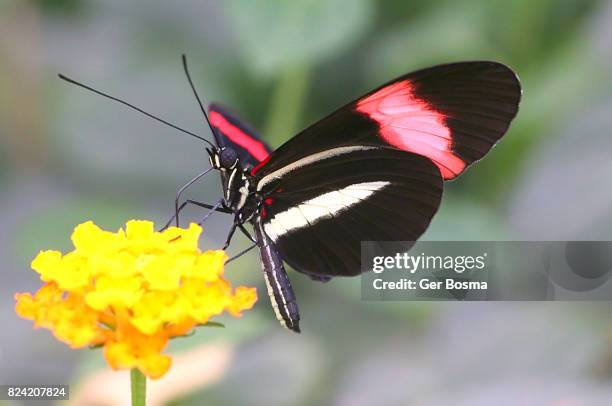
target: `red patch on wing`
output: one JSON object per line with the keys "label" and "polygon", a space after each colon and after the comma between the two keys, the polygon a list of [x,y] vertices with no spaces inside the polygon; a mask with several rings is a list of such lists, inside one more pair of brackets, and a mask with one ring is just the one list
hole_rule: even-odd
{"label": "red patch on wing", "polygon": [[452,135],[444,120],[445,116],[433,108],[426,101],[415,97],[410,81],[404,80],[392,84],[377,91],[361,100],[357,104],[357,111],[367,115],[378,123],[380,127],[380,136],[388,143],[397,148],[424,156],[432,160],[439,168],[444,179],[452,179],[461,173],[466,166],[465,162],[452,151]]}
{"label": "red patch on wing", "polygon": [[269,198],[264,199],[264,205],[262,206],[262,210],[261,212],[262,218],[266,218],[267,216],[266,205],[270,206],[273,202],[273,198],[267,197]]}
{"label": "red patch on wing", "polygon": [[251,170],[251,176],[254,176],[258,170],[262,168],[269,160],[270,159],[270,155],[267,156],[267,157],[254,167]]}
{"label": "red patch on wing", "polygon": [[248,151],[253,157],[259,161],[265,160],[269,155],[264,144],[246,134],[240,129],[228,121],[220,114],[212,110],[209,114],[210,124],[218,129],[233,142]]}

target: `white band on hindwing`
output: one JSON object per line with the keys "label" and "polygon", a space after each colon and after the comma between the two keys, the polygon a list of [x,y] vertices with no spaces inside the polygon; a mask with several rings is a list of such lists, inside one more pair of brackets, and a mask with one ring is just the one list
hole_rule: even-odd
{"label": "white band on hindwing", "polygon": [[314,224],[322,219],[330,218],[337,213],[347,209],[366,199],[377,191],[389,185],[390,181],[374,181],[359,183],[347,186],[338,190],[326,193],[301,203],[282,212],[276,213],[264,222],[264,228],[268,236],[275,241],[281,236],[293,230],[309,226]]}

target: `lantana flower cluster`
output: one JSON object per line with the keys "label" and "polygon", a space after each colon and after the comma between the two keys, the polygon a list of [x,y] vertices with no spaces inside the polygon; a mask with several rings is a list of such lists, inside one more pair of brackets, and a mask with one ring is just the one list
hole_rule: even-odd
{"label": "lantana flower cluster", "polygon": [[255,288],[241,286],[233,289],[228,281],[223,278],[223,267],[227,257],[222,250],[201,252],[197,245],[202,228],[194,223],[186,229],[171,227],[162,232],[155,232],[153,222],[132,220],[116,233],[102,230],[92,222],[86,222],[76,227],[72,235],[74,250],[64,255],[57,251],[41,251],[31,264],[45,284],[34,294],[16,293],[16,311],[21,317],[32,320],[35,326],[50,329],[56,338],[75,348],[103,346],[106,359],[113,369],[137,368],[151,378],[158,378],[164,375],[171,365],[170,356],[161,353],[169,339],[189,334],[196,326],[207,323],[210,318],[225,312],[238,317],[243,310],[252,308],[257,298]]}

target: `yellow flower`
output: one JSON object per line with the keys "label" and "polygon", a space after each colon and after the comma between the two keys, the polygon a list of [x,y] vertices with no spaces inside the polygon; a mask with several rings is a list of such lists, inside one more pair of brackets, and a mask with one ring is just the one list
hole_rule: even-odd
{"label": "yellow flower", "polygon": [[257,299],[255,288],[243,287],[232,288],[228,281],[223,278],[223,267],[227,257],[222,250],[202,252],[197,247],[202,228],[194,223],[186,229],[172,227],[162,232],[155,232],[153,222],[132,220],[116,233],[102,230],[91,221],[77,226],[71,236],[75,250],[64,255],[57,251],[41,251],[31,265],[45,283],[35,294],[16,293],[16,312],[20,317],[34,321],[34,326],[50,329],[56,337],[73,348],[102,345],[106,359],[113,369],[137,368],[152,379],[164,376],[171,364],[170,357],[162,353],[169,339],[187,334],[196,326],[208,322],[210,318],[225,312],[235,316],[252,307]]}

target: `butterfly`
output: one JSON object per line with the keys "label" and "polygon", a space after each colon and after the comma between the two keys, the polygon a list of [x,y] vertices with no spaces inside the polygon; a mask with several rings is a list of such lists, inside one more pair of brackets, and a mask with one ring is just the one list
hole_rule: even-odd
{"label": "butterfly", "polygon": [[[213,102],[206,110],[194,87],[183,55],[184,68],[195,95],[213,133],[215,142],[207,149],[211,166],[179,191],[175,208],[177,225],[179,211],[188,203],[231,214],[234,220],[226,242],[228,246],[236,230],[242,231],[259,251],[264,276],[273,309],[281,325],[298,333],[300,318],[297,300],[285,269],[285,264],[317,281],[327,281],[334,277],[360,275],[361,241],[416,241],[427,229],[440,204],[444,183],[461,175],[470,165],[484,157],[506,132],[517,113],[522,92],[518,76],[504,64],[488,61],[460,62],[431,67],[403,75],[345,105],[307,128],[273,151],[255,130],[227,108]],[[179,206],[179,193],[212,169],[220,172],[223,196],[214,206],[188,200]],[[252,225],[254,236],[245,228],[246,223]],[[70,79],[62,78],[109,97]]]}

